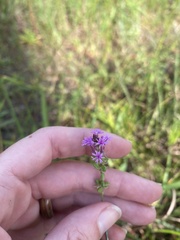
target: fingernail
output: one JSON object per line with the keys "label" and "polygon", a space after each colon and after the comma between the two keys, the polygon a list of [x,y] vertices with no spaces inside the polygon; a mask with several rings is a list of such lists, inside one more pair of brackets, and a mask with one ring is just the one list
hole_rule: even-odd
{"label": "fingernail", "polygon": [[122,212],[121,213],[121,209],[114,205],[112,205],[103,210],[99,216],[98,221],[98,225],[101,236],[118,220],[121,216]]}

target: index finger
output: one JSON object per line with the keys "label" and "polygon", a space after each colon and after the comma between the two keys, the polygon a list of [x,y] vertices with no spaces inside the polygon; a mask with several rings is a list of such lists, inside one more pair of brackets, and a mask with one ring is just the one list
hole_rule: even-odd
{"label": "index finger", "polygon": [[[91,135],[92,129],[83,128],[63,127],[47,127],[39,130],[28,136],[14,144],[5,151],[0,155],[1,166],[4,166],[12,171],[14,175],[20,178],[28,179],[34,176],[43,170],[47,166],[50,164],[53,159],[60,158],[65,158],[79,156],[86,154],[90,154],[90,151],[86,148],[81,146],[82,141],[84,137]],[[131,143],[124,139],[113,134],[109,134],[111,137],[111,141],[107,144],[106,149],[106,153],[108,157],[114,158],[118,158],[123,156],[127,154],[131,149]]]}

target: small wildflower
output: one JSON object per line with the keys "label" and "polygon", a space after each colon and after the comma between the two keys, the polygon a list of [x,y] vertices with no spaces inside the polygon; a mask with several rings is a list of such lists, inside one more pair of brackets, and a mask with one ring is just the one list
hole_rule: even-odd
{"label": "small wildflower", "polygon": [[96,152],[92,153],[92,158],[98,165],[98,163],[102,163],[103,161],[103,157],[104,159],[103,153],[102,153],[98,151],[94,151]]}
{"label": "small wildflower", "polygon": [[92,132],[94,135],[103,134],[103,131],[99,129],[94,129]]}
{"label": "small wildflower", "polygon": [[98,135],[103,133],[103,131],[99,129],[96,129],[92,131],[93,135],[92,137],[85,137],[82,142],[82,146],[90,146],[92,150],[92,160],[96,162],[97,164],[101,164],[103,163],[104,155],[104,150],[105,146],[108,142],[110,138],[108,135],[102,135],[100,136]]}
{"label": "small wildflower", "polygon": [[82,146],[93,146],[94,144],[94,143],[92,139],[92,137],[85,137],[82,142]]}
{"label": "small wildflower", "polygon": [[[105,181],[105,175],[107,164],[107,160],[108,160],[105,156],[104,152],[105,148],[105,146],[108,142],[110,139],[111,138],[107,135],[103,135],[103,131],[102,131],[99,129],[94,129],[92,132],[93,136],[91,137],[85,137],[82,142],[82,146],[87,146],[91,147],[92,153],[91,157],[94,163],[93,164],[94,167],[99,170],[100,174],[100,178],[95,180],[96,184],[97,190],[101,196],[101,201],[105,200],[104,199],[104,191],[109,185],[109,183]],[[106,232],[106,240],[108,240],[108,232]]]}
{"label": "small wildflower", "polygon": [[110,139],[111,138],[107,135],[103,135],[105,136],[101,136],[98,141],[97,143],[99,146],[103,147],[107,144]]}

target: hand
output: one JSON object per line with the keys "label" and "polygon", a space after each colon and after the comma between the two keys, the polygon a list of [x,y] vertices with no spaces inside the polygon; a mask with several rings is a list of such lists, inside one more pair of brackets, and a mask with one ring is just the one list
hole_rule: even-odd
{"label": "hand", "polygon": [[[48,240],[87,239],[99,240],[105,231],[110,228],[109,233],[109,239],[124,239],[126,234],[124,230],[114,224],[120,217],[124,221],[137,225],[145,225],[153,221],[156,215],[155,209],[149,205],[155,201],[161,196],[162,190],[161,186],[156,183],[131,174],[112,169],[108,169],[106,173],[106,180],[111,184],[105,192],[105,202],[100,202],[99,196],[95,188],[95,181],[98,177],[98,171],[88,163],[64,160],[57,163],[52,163],[52,159],[77,157],[86,154],[90,154],[90,150],[81,146],[82,139],[86,136],[90,135],[91,129],[56,127],[47,127],[39,130],[27,137],[21,140],[10,147],[0,155],[0,204],[1,208],[0,219],[0,239],[7,240],[11,239],[16,240],[39,240],[44,239]],[[131,148],[131,144],[127,141],[117,136],[112,134],[111,140],[106,147],[106,153],[108,157],[115,158],[121,157],[129,152]],[[54,217],[50,219],[45,219],[40,216],[39,211],[39,198],[50,198],[52,202],[54,213]]]}

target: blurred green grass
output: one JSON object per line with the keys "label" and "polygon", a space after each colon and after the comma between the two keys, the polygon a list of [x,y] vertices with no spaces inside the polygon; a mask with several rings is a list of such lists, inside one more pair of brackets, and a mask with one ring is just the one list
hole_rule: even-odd
{"label": "blurred green grass", "polygon": [[19,139],[41,127],[52,125],[60,125],[82,127],[98,127],[113,132],[129,139],[133,145],[132,153],[122,159],[117,159],[109,162],[110,166],[125,171],[129,171],[156,181],[163,183],[164,189],[163,199],[156,205],[158,213],[156,222],[147,227],[136,227],[128,226],[129,232],[127,239],[179,239],[180,205],[180,162],[180,33],[180,1],[157,0],[151,1],[140,0],[136,1],[132,0],[121,1],[115,0],[98,1],[66,0],[51,0],[47,1],[41,0],[0,0],[0,142],[0,150],[4,149]]}

